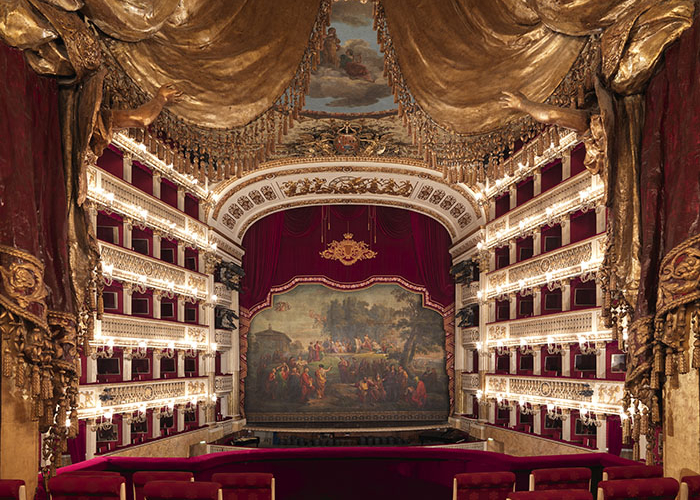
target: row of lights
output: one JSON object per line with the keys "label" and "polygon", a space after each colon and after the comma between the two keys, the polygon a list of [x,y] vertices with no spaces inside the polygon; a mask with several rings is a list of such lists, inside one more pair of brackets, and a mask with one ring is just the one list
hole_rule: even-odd
{"label": "row of lights", "polygon": [[[96,341],[90,344],[95,345],[96,349],[92,354],[93,359],[100,358],[112,358],[114,354],[114,347],[124,347],[133,350],[129,355],[132,358],[145,358],[149,346],[146,341],[142,340],[135,345],[128,342],[115,343],[115,339],[111,338],[103,338],[100,336],[95,336]],[[197,355],[198,351],[205,351],[203,355],[206,358],[215,356],[218,349],[218,345],[215,341],[209,344],[191,341],[187,343],[182,343],[176,346],[175,341],[170,341],[164,346],[160,343],[152,343],[151,348],[160,350],[161,357],[173,358],[176,349],[184,350],[187,357],[193,357]]]}
{"label": "row of lights", "polygon": [[159,217],[152,214],[146,209],[142,207],[124,202],[115,198],[115,194],[106,190],[100,186],[88,190],[88,195],[95,201],[110,209],[113,209],[121,213],[139,220],[145,225],[149,225],[157,229],[163,230],[179,239],[192,244],[206,251],[216,252],[216,243],[211,243],[196,237],[182,228],[178,227],[176,223],[164,218]]}
{"label": "row of lights", "polygon": [[[177,285],[171,280],[167,281],[121,269],[116,269],[119,275],[116,279],[124,279],[134,284],[139,293],[144,293],[146,287],[149,287],[161,290],[171,294],[176,294],[185,296],[193,303],[202,299],[202,295],[206,295],[206,290],[201,290],[194,286]],[[114,264],[108,263],[102,263],[102,274],[106,285],[110,286],[115,278],[115,268]],[[219,299],[216,295],[211,295],[210,300],[213,304]]]}
{"label": "row of lights", "polygon": [[[519,339],[519,344],[512,343],[507,344],[502,340],[496,340],[495,345],[493,341],[486,343],[486,349],[495,349],[498,355],[504,355],[509,353],[511,348],[519,348],[521,354],[525,355],[534,354],[534,350],[533,346],[544,345],[545,343],[541,338],[534,337],[530,338],[523,338]],[[610,340],[612,339],[596,339],[591,345],[591,340],[583,334],[577,334],[577,340],[581,353],[585,355],[590,354],[597,354],[601,351],[598,342]],[[560,354],[564,351],[563,343],[557,342],[551,334],[546,337],[546,343],[549,355]],[[476,343],[476,348],[480,353],[484,354],[484,342],[480,341]],[[571,344],[576,342],[567,342]]]}

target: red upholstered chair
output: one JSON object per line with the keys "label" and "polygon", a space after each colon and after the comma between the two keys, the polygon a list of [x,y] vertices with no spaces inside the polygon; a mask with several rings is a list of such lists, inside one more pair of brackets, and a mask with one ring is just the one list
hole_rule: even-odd
{"label": "red upholstered chair", "polygon": [[514,492],[509,494],[508,499],[513,500],[593,500],[592,494],[588,491],[577,489],[571,490],[549,490],[521,492]]}
{"label": "red upholstered chair", "polygon": [[555,468],[539,469],[533,470],[530,476],[529,491],[552,490],[557,490],[564,489],[568,490],[575,489],[590,491],[591,470],[584,467],[574,467],[570,468]]}
{"label": "red upholstered chair", "polygon": [[134,473],[132,477],[133,485],[134,500],[144,500],[143,488],[148,483],[154,481],[194,481],[194,474],[188,471],[140,471]]}
{"label": "red upholstered chair", "polygon": [[65,474],[61,474],[49,480],[48,487],[52,500],[96,500],[100,499],[109,500],[126,500],[125,478],[121,476],[105,475]]}
{"label": "red upholstered chair", "polygon": [[221,484],[223,500],[275,500],[275,480],[273,475],[268,473],[216,473],[212,475],[212,481]]}
{"label": "red upholstered chair", "polygon": [[0,500],[26,500],[26,491],[25,482],[22,480],[12,480],[9,479],[5,480],[0,480]]}
{"label": "red upholstered chair", "polygon": [[700,500],[700,475],[694,475],[692,476],[684,476],[681,481],[680,490],[679,500]]}
{"label": "red upholstered chair", "polygon": [[453,500],[505,500],[509,493],[513,492],[515,483],[515,475],[511,472],[486,472],[484,473],[465,473],[455,475],[453,483]]}
{"label": "red upholstered chair", "polygon": [[70,471],[62,473],[63,476],[69,475],[74,476],[92,476],[115,477],[122,477],[119,472],[111,471],[89,470],[80,470],[76,471]]}
{"label": "red upholstered chair", "polygon": [[609,480],[635,479],[659,477],[663,477],[663,467],[661,466],[633,465],[635,466],[621,466],[607,467],[603,469],[603,476],[602,480],[606,481]]}
{"label": "red upholstered chair", "polygon": [[674,500],[679,490],[679,482],[672,478],[647,478],[643,479],[616,480],[602,481],[598,484],[598,500],[664,500]]}
{"label": "red upholstered chair", "polygon": [[222,500],[221,484],[213,482],[168,481],[151,481],[146,484],[143,489],[144,498],[148,500],[169,500],[173,499],[202,500]]}

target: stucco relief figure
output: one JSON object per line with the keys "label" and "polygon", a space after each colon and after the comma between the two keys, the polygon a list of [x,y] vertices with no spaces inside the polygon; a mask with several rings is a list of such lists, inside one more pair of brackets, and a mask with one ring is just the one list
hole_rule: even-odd
{"label": "stucco relief figure", "polygon": [[338,69],[340,65],[340,60],[338,55],[338,51],[340,47],[340,40],[337,35],[335,27],[329,27],[328,32],[323,39],[321,53],[321,64]]}

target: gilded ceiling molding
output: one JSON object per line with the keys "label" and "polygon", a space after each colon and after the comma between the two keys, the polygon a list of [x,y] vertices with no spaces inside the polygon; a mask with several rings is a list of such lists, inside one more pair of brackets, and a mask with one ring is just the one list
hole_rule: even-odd
{"label": "gilded ceiling molding", "polygon": [[[308,167],[288,170],[279,170],[267,173],[263,172],[256,176],[243,180],[233,178],[225,181],[216,187],[213,197],[219,197],[213,210],[212,218],[218,220],[222,209],[230,200],[242,190],[258,182],[267,181],[285,176],[301,174],[308,176],[312,174],[334,172],[341,173],[372,172],[410,176],[442,184],[459,193],[469,204],[472,208],[477,220],[483,217],[483,211],[470,191],[462,185],[449,185],[443,177],[433,172],[427,171],[421,172],[401,167],[406,166],[426,167],[424,163],[415,160],[366,157],[359,158],[353,157],[331,157],[329,158],[313,158],[314,164]],[[264,170],[294,165],[309,164],[309,159],[298,158],[288,160],[271,162],[263,166]],[[400,161],[400,166],[347,165],[316,165],[322,162],[359,162],[361,161],[377,163],[395,164]]]}

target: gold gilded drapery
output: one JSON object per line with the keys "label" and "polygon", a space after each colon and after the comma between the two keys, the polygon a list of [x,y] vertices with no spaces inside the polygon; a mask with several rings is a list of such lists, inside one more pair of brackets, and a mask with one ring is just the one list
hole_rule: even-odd
{"label": "gold gilded drapery", "polygon": [[522,1],[506,0],[453,0],[437,2],[430,0],[413,2],[409,8],[401,0],[382,0],[389,31],[404,79],[417,103],[431,118],[444,127],[463,134],[472,134],[490,131],[503,125],[505,121],[517,115],[512,111],[503,109],[498,102],[501,90],[518,90],[526,94],[530,99],[541,102],[552,93],[569,71],[585,42],[584,38],[564,36],[553,32],[539,21],[537,14]]}
{"label": "gold gilded drapery", "polygon": [[[185,0],[164,20],[168,11],[161,1],[152,27],[139,15],[134,15],[106,0],[89,0],[86,5],[96,24],[121,41],[123,32],[130,41],[141,33],[141,40],[131,43],[116,41],[110,43],[110,51],[129,76],[152,96],[164,84],[172,82],[183,92],[183,98],[171,107],[172,111],[185,120],[204,127],[221,128],[239,127],[247,124],[270,108],[291,83],[306,49],[320,4],[320,0]],[[151,33],[159,25],[157,32]]]}

